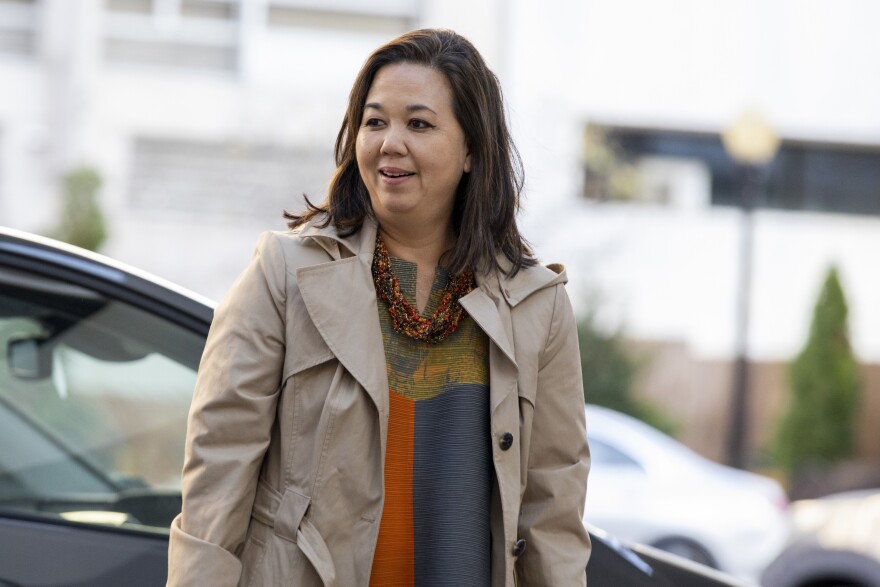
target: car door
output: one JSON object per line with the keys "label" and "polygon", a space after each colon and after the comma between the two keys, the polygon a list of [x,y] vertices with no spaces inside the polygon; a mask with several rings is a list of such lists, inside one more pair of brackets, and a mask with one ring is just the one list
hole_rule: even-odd
{"label": "car door", "polygon": [[20,253],[13,259],[0,249],[0,585],[161,585],[166,579],[168,525],[180,509],[180,480],[187,412],[208,325],[209,307],[194,316],[174,308],[174,294],[156,295],[161,289],[112,268],[61,255],[48,264],[45,255],[33,257]]}

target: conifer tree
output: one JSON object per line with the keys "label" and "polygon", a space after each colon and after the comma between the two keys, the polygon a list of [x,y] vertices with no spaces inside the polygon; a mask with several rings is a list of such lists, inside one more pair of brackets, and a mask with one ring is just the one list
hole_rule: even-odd
{"label": "conifer tree", "polygon": [[846,458],[853,453],[859,387],[857,362],[850,345],[847,324],[848,308],[836,269],[832,267],[828,273],[815,306],[808,339],[805,346],[789,367],[789,403],[778,427],[775,442],[775,452],[778,464],[790,473],[810,467],[829,465]]}

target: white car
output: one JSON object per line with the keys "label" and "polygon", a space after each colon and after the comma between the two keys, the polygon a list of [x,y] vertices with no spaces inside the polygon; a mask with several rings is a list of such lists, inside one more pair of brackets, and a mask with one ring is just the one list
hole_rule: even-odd
{"label": "white car", "polygon": [[601,528],[621,538],[666,550],[756,583],[764,568],[777,556],[785,544],[789,531],[786,513],[787,499],[781,486],[770,478],[720,465],[697,454],[680,443],[637,419],[606,408],[587,404],[586,411],[588,436],[592,460],[584,518],[585,523]]}

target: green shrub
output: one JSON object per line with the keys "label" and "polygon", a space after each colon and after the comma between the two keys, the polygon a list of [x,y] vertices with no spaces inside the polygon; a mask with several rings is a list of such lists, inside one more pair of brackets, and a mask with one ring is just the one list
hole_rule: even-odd
{"label": "green shrub", "polygon": [[833,464],[853,454],[855,422],[859,393],[858,365],[850,346],[847,325],[847,304],[836,269],[830,268],[815,306],[809,335],[806,345],[789,367],[789,398],[787,410],[782,417],[775,437],[775,456],[780,467],[790,473],[812,467]]}
{"label": "green shrub", "polygon": [[83,167],[71,171],[63,177],[63,197],[58,228],[51,234],[55,238],[86,249],[97,251],[106,239],[107,235],[105,221],[98,202],[97,194],[102,182],[98,172],[91,168]]}
{"label": "green shrub", "polygon": [[635,395],[635,386],[642,367],[642,362],[628,351],[620,333],[608,334],[600,332],[595,326],[592,314],[579,320],[578,329],[585,402],[610,408],[637,418],[673,436],[676,431],[673,423],[661,410]]}

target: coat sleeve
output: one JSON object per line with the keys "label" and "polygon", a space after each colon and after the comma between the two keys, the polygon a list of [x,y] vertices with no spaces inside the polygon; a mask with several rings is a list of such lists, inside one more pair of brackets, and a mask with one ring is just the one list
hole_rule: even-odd
{"label": "coat sleeve", "polygon": [[564,285],[556,285],[553,316],[546,346],[540,358],[526,485],[522,503],[518,536],[526,540],[526,547],[518,562],[519,586],[534,587],[553,585],[570,586],[586,585],[586,568],[591,550],[590,538],[582,522],[590,458],[586,437],[583,389],[576,323]]}
{"label": "coat sleeve", "polygon": [[277,236],[267,232],[261,235],[252,261],[216,310],[200,366],[196,387],[189,414],[182,482],[182,512],[171,524],[168,585],[192,585],[233,586],[239,583],[241,564],[236,554],[243,544],[249,523],[260,467],[269,442],[276,411],[285,346],[285,319],[286,272],[283,252]]}

